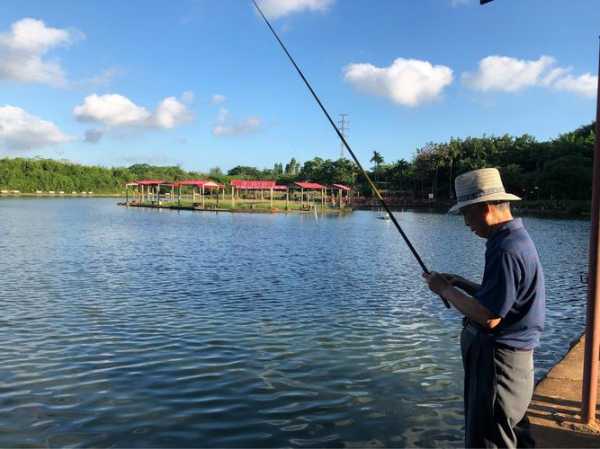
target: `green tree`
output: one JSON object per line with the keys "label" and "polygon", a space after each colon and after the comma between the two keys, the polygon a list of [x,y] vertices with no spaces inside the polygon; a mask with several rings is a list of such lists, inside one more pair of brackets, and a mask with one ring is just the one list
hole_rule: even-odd
{"label": "green tree", "polygon": [[384,161],[384,159],[380,153],[376,151],[373,151],[373,155],[369,161],[374,163],[374,171],[378,171],[380,166]]}

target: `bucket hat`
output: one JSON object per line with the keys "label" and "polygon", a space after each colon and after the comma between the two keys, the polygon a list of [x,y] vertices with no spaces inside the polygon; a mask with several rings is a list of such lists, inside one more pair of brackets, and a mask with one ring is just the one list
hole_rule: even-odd
{"label": "bucket hat", "polygon": [[449,211],[449,213],[457,212],[462,208],[474,204],[484,202],[509,201],[517,201],[522,199],[514,194],[506,193],[499,171],[494,168],[485,168],[467,172],[456,177],[455,182],[455,188],[457,199],[457,203]]}

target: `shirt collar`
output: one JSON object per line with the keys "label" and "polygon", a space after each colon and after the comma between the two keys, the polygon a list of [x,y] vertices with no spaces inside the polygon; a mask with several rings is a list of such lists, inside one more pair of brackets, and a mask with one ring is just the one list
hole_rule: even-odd
{"label": "shirt collar", "polygon": [[515,218],[503,224],[495,230],[492,233],[488,238],[486,245],[487,248],[490,248],[498,238],[508,233],[523,227],[522,218]]}

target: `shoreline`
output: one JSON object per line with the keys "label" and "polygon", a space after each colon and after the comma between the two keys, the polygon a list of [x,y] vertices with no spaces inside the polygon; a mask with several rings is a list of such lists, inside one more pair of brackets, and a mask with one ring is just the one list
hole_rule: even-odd
{"label": "shoreline", "polygon": [[[554,201],[546,200],[544,201],[524,201],[513,203],[512,210],[516,216],[527,216],[543,218],[590,220],[591,215],[590,201]],[[421,212],[447,213],[454,203],[444,202],[432,202],[428,203],[410,202],[400,205],[397,204],[389,206],[391,211],[402,211],[407,210]],[[380,205],[363,205],[354,205],[354,210],[383,210]]]}
{"label": "shoreline", "polygon": [[[274,208],[222,208],[214,207],[212,208],[193,206],[164,205],[146,204],[127,204],[124,202],[120,202],[116,204],[121,207],[130,207],[154,209],[161,209],[178,211],[182,210],[185,211],[208,212],[218,213],[222,212],[227,213],[243,213],[276,214],[280,213],[291,214],[315,214],[314,209],[285,209],[273,207]],[[342,215],[352,213],[353,209],[348,207],[341,209],[322,208],[318,207],[316,212],[320,214],[337,215]]]}
{"label": "shoreline", "polygon": [[[528,216],[542,218],[589,220],[591,216],[590,201],[563,201],[541,200],[539,201],[524,201],[513,204],[513,212],[519,216]],[[0,193],[0,199],[5,198],[59,198],[63,199],[70,198],[120,198],[125,199],[125,193],[80,193],[76,194],[68,193],[57,193],[53,194],[47,193]],[[389,204],[390,210],[395,211],[404,211],[446,213],[453,204],[448,202],[407,202],[403,204]],[[377,204],[350,204],[352,210],[361,210],[382,211],[382,207]]]}
{"label": "shoreline", "polygon": [[0,198],[17,198],[21,197],[32,198],[114,198],[125,197],[125,194],[105,193],[97,193],[93,192],[91,193],[79,193],[75,194],[71,193],[56,193],[52,194],[48,193],[0,193]]}

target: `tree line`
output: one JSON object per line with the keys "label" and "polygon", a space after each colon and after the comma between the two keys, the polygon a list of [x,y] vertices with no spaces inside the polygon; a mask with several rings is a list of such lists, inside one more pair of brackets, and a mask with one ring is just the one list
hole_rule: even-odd
{"label": "tree line", "polygon": [[[507,191],[531,200],[587,200],[591,198],[592,162],[595,138],[594,123],[547,141],[539,141],[527,134],[517,137],[508,135],[460,138],[453,138],[443,143],[429,143],[417,149],[411,161],[401,159],[387,164],[381,152],[373,151],[368,173],[385,194],[415,199],[434,198],[441,201],[454,199],[453,181],[456,176],[470,170],[486,167],[500,168]],[[97,166],[86,166],[65,161],[35,158],[0,158],[0,189],[25,192],[46,191],[93,191],[97,193],[116,193],[123,190],[125,183],[141,179],[162,179],[173,181],[188,179],[211,179],[225,184],[232,179],[272,179],[283,185],[303,180],[327,184],[339,183],[352,186],[365,196],[371,196],[370,188],[354,163],[346,158],[332,160],[317,157],[302,163],[293,158],[287,164],[275,163],[272,168],[262,169],[250,166],[237,166],[224,173],[218,166],[206,172],[186,171],[177,166],[162,167],[145,164],[137,164],[126,167],[109,168]]]}

